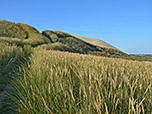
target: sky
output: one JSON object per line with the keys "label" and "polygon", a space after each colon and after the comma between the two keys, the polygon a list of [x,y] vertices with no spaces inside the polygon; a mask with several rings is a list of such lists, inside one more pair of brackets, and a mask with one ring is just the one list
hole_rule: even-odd
{"label": "sky", "polygon": [[78,35],[83,36],[95,38],[102,40],[129,54],[152,54],[152,0],[1,0],[0,4],[0,20],[5,20],[17,23],[21,23],[28,24],[37,28],[41,32],[44,30],[59,30]]}

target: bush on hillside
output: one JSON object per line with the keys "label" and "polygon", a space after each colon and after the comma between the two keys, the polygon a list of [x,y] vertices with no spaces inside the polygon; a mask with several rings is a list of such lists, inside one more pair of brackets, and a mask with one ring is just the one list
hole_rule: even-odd
{"label": "bush on hillside", "polygon": [[17,24],[11,22],[5,21],[0,21],[0,37],[10,37],[14,38],[25,39],[27,37],[27,33],[26,32],[22,27]]}

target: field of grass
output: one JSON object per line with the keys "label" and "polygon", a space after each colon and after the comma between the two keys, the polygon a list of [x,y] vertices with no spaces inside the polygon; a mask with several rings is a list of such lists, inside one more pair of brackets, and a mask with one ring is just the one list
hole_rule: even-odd
{"label": "field of grass", "polygon": [[78,54],[64,52],[43,50],[39,50],[34,52],[30,59],[28,66],[23,68],[23,72],[19,79],[15,81],[14,86],[17,94],[13,98],[17,105],[14,107],[19,113],[30,114],[36,113],[37,114],[43,113],[44,114],[52,114],[56,113],[63,114],[79,113],[82,114],[101,114],[105,113],[114,114],[139,114],[143,113],[148,114],[152,113],[152,62],[142,62],[110,58]]}

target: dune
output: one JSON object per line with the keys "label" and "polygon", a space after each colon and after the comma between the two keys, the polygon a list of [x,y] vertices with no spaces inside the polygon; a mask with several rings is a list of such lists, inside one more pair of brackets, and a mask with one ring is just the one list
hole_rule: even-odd
{"label": "dune", "polygon": [[71,35],[74,36],[76,38],[88,43],[93,45],[103,47],[109,48],[118,49],[113,46],[101,40],[94,38],[90,38],[76,35]]}

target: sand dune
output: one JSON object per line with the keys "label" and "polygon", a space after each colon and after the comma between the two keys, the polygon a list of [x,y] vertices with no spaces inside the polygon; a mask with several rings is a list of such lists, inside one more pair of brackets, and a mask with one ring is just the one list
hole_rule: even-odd
{"label": "sand dune", "polygon": [[111,48],[116,49],[118,49],[113,46],[103,41],[98,39],[85,37],[76,35],[73,35],[74,37],[84,41],[90,44],[102,47]]}

